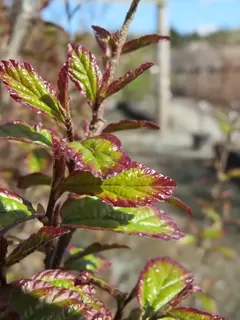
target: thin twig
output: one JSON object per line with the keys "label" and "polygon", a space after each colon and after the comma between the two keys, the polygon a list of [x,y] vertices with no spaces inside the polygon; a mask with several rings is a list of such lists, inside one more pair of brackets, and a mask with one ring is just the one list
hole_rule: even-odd
{"label": "thin twig", "polygon": [[[123,46],[126,41],[130,25],[133,20],[139,4],[141,0],[132,0],[131,5],[126,15],[125,19],[121,28],[119,32],[119,37],[116,43],[116,50],[114,51],[106,66],[109,72],[108,85],[112,80],[119,61]],[[92,137],[101,134],[105,124],[104,115],[104,107],[96,101],[92,107],[93,112],[92,115],[92,120],[89,127],[89,137]]]}

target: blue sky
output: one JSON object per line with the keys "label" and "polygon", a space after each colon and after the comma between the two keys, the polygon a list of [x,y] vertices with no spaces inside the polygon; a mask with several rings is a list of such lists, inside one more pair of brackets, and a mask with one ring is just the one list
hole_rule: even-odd
{"label": "blue sky", "polygon": [[[170,24],[183,33],[187,33],[197,31],[201,34],[205,34],[220,28],[240,28],[240,0],[169,0],[169,16]],[[59,24],[68,30],[72,32],[89,29],[92,24],[96,24],[111,30],[119,29],[130,2],[119,0],[119,3],[105,4],[98,1],[87,1],[82,5],[81,9],[74,17],[70,26],[67,21],[64,11],[64,1],[60,0],[53,0],[52,5],[42,12],[45,19]],[[156,6],[152,3],[147,3],[143,1],[140,5],[138,12],[134,21],[131,27],[131,31],[135,33],[148,33],[156,31]],[[72,0],[73,9],[77,2]]]}

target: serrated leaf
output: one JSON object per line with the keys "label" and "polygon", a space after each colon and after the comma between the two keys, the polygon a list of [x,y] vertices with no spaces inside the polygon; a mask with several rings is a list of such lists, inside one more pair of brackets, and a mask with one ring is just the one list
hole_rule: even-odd
{"label": "serrated leaf", "polygon": [[161,36],[157,34],[153,34],[149,35],[143,36],[137,39],[134,39],[125,43],[123,46],[122,51],[121,53],[124,54],[132,52],[141,48],[145,47],[149,45],[158,43],[159,41],[163,41],[170,40],[170,37],[168,36]]}
{"label": "serrated leaf", "polygon": [[31,234],[29,238],[21,242],[9,255],[6,260],[6,266],[9,267],[23,259],[27,256],[29,255],[33,252],[39,249],[40,247],[45,246],[54,239],[59,237],[69,232],[69,230],[57,227],[49,226],[43,226],[37,233]]}
{"label": "serrated leaf", "polygon": [[207,294],[203,292],[197,292],[195,295],[197,300],[200,301],[201,304],[205,311],[213,313],[216,313],[217,311],[217,307],[216,303],[212,297],[211,297]]}
{"label": "serrated leaf", "polygon": [[50,186],[51,184],[51,177],[43,174],[40,172],[36,172],[31,174],[23,176],[18,179],[18,182],[17,187],[21,189],[28,189],[26,188],[42,185]]}
{"label": "serrated leaf", "polygon": [[179,309],[171,310],[170,315],[177,318],[179,320],[193,320],[191,319],[198,320],[227,320],[226,318],[216,315],[211,314],[206,312],[203,312],[197,309],[193,308],[177,308]]}
{"label": "serrated leaf", "polygon": [[68,288],[54,285],[44,281],[31,279],[25,279],[14,283],[15,289],[9,300],[10,307],[21,316],[21,319],[31,320],[38,319],[56,319],[77,320],[81,319],[92,320],[95,318],[100,317],[104,320],[111,320],[112,318],[110,312],[104,307],[102,303],[97,304],[98,300],[92,298],[93,302],[90,299],[89,302],[83,300],[83,296],[77,290],[73,284],[71,288]]}
{"label": "serrated leaf", "polygon": [[[74,276],[73,274],[67,271],[55,269],[56,270],[48,270],[42,271],[38,273],[31,278],[34,280],[40,280],[48,283],[56,287],[60,288],[69,289],[73,291],[78,293],[82,300],[84,305],[84,313],[94,316],[102,316],[104,320],[111,320],[112,318],[110,313],[108,309],[104,305],[101,301],[95,298],[96,290],[92,284],[86,283],[83,281],[84,277],[80,275],[79,277]],[[87,317],[86,319],[92,319]]]}
{"label": "serrated leaf", "polygon": [[31,204],[25,200],[23,199],[18,195],[12,192],[5,189],[0,188],[0,233],[4,233],[6,229],[12,225],[14,225],[19,224],[32,218],[35,217],[35,212]]}
{"label": "serrated leaf", "polygon": [[67,270],[71,270],[80,271],[87,270],[95,273],[96,272],[100,272],[109,268],[111,264],[107,259],[102,256],[98,254],[91,254],[85,255],[82,257],[74,259],[71,259],[72,256],[83,252],[84,250],[83,248],[79,248],[74,246],[72,246],[67,249],[67,254],[68,258],[67,259],[64,263],[64,268]]}
{"label": "serrated leaf", "polygon": [[166,306],[175,298],[187,287],[193,282],[193,278],[189,272],[175,261],[168,257],[161,258],[156,258],[149,261],[140,275],[138,283],[137,296],[138,302],[140,306],[143,311],[143,319],[145,319],[160,312]]}
{"label": "serrated leaf", "polygon": [[238,256],[237,252],[233,249],[226,247],[219,246],[215,246],[211,249],[214,249],[212,250],[220,253],[225,257],[232,260],[236,260],[238,257]]}
{"label": "serrated leaf", "polygon": [[37,148],[29,152],[24,161],[29,173],[36,172],[42,172],[46,170],[49,166],[51,162],[51,157],[47,150],[42,148]]}
{"label": "serrated leaf", "polygon": [[168,198],[165,201],[170,204],[185,211],[189,216],[192,216],[192,211],[190,207],[178,198],[172,196]]}
{"label": "serrated leaf", "polygon": [[101,27],[97,26],[92,26],[93,31],[94,29],[94,34],[97,42],[99,46],[103,52],[106,57],[111,57],[112,52],[111,47],[112,36],[111,35],[107,30]]}
{"label": "serrated leaf", "polygon": [[131,82],[151,67],[153,66],[153,63],[147,63],[143,64],[139,67],[137,69],[128,71],[125,75],[112,82],[108,87],[105,94],[105,92],[104,91],[103,96],[105,98],[106,98],[116,93],[122,89]]}
{"label": "serrated leaf", "polygon": [[47,148],[51,148],[52,142],[52,135],[51,131],[40,126],[36,125],[31,125],[27,123],[19,121],[15,121],[0,125],[0,138],[4,138],[8,140],[23,141],[21,142],[32,143]]}
{"label": "serrated leaf", "polygon": [[119,290],[110,286],[106,281],[98,277],[87,271],[83,271],[80,273],[80,277],[84,280],[82,281],[87,284],[92,284],[98,287],[107,292],[111,295],[115,297],[115,298],[120,297],[126,296],[127,294],[122,292]]}
{"label": "serrated leaf", "polygon": [[77,170],[70,174],[60,186],[59,188],[59,192],[69,191],[69,192],[81,194],[95,195],[110,204],[123,207],[129,207],[144,206],[160,200],[164,200],[170,198],[176,187],[176,183],[171,178],[164,176],[149,168],[143,166],[137,163],[132,163],[132,168],[131,168],[105,180],[95,177],[91,173]]}
{"label": "serrated leaf", "polygon": [[62,222],[64,226],[70,226],[73,228],[101,229],[106,230],[152,238],[159,238],[164,240],[177,239],[181,238],[183,235],[182,231],[178,228],[174,221],[157,208],[153,207],[125,208],[127,207],[112,207],[96,198],[90,197],[84,197],[80,198],[73,198],[66,201],[61,209]]}
{"label": "serrated leaf", "polygon": [[72,158],[75,162],[77,168],[85,171],[89,171],[96,177],[102,177],[107,178],[131,167],[131,161],[128,155],[120,150],[121,143],[117,137],[110,135],[104,135],[97,137],[91,138],[86,140],[81,143],[76,141],[76,142],[67,143],[66,148],[68,156]]}
{"label": "serrated leaf", "polygon": [[144,128],[152,130],[159,130],[160,128],[160,127],[153,123],[148,121],[127,120],[121,120],[120,122],[114,123],[109,124],[103,131],[103,133],[110,133],[118,131],[129,130]]}
{"label": "serrated leaf", "polygon": [[78,89],[83,95],[87,97],[89,101],[93,102],[95,100],[100,84],[102,76],[99,68],[97,64],[95,56],[87,49],[83,46],[79,45],[68,45],[68,58],[69,74],[70,78],[74,83]]}
{"label": "serrated leaf", "polygon": [[46,82],[36,73],[31,65],[25,62],[12,60],[4,61],[2,60],[0,63],[0,80],[2,80],[9,93],[12,98],[23,105],[37,109],[39,114],[43,113],[49,115],[54,118],[63,122],[64,118],[62,113],[59,107],[58,102],[56,97],[56,93],[49,83]]}

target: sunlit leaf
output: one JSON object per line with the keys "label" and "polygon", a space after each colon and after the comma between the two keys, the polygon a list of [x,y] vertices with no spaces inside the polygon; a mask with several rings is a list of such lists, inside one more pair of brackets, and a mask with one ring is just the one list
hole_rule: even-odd
{"label": "sunlit leaf", "polygon": [[191,234],[188,234],[186,235],[182,238],[179,240],[178,244],[183,245],[189,245],[194,244],[198,241],[197,240],[196,236]]}
{"label": "sunlit leaf", "polygon": [[6,266],[9,267],[16,263],[17,263],[33,252],[37,250],[41,247],[46,245],[54,239],[59,237],[69,232],[69,230],[57,227],[49,226],[44,226],[36,233],[31,234],[29,238],[23,241],[11,252],[7,258],[6,262]]}
{"label": "sunlit leaf", "polygon": [[111,135],[104,135],[102,136],[96,137],[86,140],[82,142],[72,142],[67,144],[66,148],[68,156],[74,159],[77,168],[86,171],[90,171],[94,176],[107,178],[131,167],[131,161],[128,155],[120,150],[121,144],[118,138]]}
{"label": "sunlit leaf", "polygon": [[35,125],[31,125],[24,122],[18,121],[14,121],[1,125],[0,126],[0,138],[4,138],[8,140],[23,141],[21,142],[32,143],[47,148],[51,148],[52,140],[52,138],[51,131],[42,127],[43,126]]}
{"label": "sunlit leaf", "polygon": [[102,77],[101,72],[97,64],[95,56],[87,49],[80,45],[68,45],[68,59],[69,73],[70,79],[74,82],[76,86],[83,95],[87,97],[89,101],[94,101],[96,97],[97,92],[100,85],[101,77]]}
{"label": "sunlit leaf", "polygon": [[147,121],[127,120],[121,120],[120,122],[114,123],[109,124],[103,131],[103,133],[110,133],[118,131],[129,130],[144,128],[152,130],[159,130],[160,128],[155,124],[151,122]]}
{"label": "sunlit leaf", "polygon": [[0,189],[0,233],[12,225],[19,224],[30,219],[34,217],[35,212],[31,204],[25,200],[23,199],[18,195],[5,189]]}
{"label": "sunlit leaf", "polygon": [[63,221],[63,225],[75,228],[101,229],[146,237],[153,238],[159,238],[164,240],[177,239],[181,238],[183,235],[182,231],[178,228],[174,221],[157,208],[153,207],[141,207],[137,208],[117,207],[112,207],[96,198],[90,197],[83,197],[81,198],[74,198],[67,200],[61,209],[61,213]]}
{"label": "sunlit leaf", "polygon": [[137,163],[132,163],[132,168],[105,180],[95,177],[88,172],[78,171],[80,170],[75,171],[68,176],[59,188],[59,192],[69,191],[73,193],[94,195],[113,205],[124,207],[135,206],[144,206],[160,200],[164,200],[170,197],[175,190],[176,184],[171,178],[164,176],[149,168],[143,166]]}
{"label": "sunlit leaf", "polygon": [[36,73],[31,65],[27,63],[22,61],[18,62],[14,60],[10,60],[6,61],[0,61],[0,78],[7,89],[11,97],[21,104],[25,105],[37,110],[38,114],[46,114],[61,121],[64,121],[64,118],[59,106],[55,91],[50,84],[45,81]]}
{"label": "sunlit leaf", "polygon": [[137,297],[139,305],[143,311],[144,315],[144,319],[158,313],[175,298],[186,288],[193,282],[193,278],[189,272],[176,262],[171,259],[167,257],[161,258],[156,258],[149,261],[141,273],[138,283]]}
{"label": "sunlit leaf", "polygon": [[112,51],[111,45],[112,39],[111,34],[105,29],[101,27],[97,26],[92,26],[93,31],[94,29],[94,34],[98,44],[101,49],[106,57],[111,57]]}

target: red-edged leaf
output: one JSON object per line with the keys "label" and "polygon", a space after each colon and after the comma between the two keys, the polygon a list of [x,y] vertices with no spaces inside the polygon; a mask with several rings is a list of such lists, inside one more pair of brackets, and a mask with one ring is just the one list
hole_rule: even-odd
{"label": "red-edged leaf", "polygon": [[137,295],[137,299],[140,306],[143,311],[144,319],[151,316],[156,314],[163,309],[187,287],[193,282],[192,275],[184,268],[172,259],[168,257],[164,257],[162,258],[156,258],[149,261],[141,273],[138,283]]}
{"label": "red-edged leaf", "polygon": [[68,85],[68,68],[66,63],[61,69],[59,73],[58,79],[57,83],[59,92],[58,94],[58,98],[63,108],[66,112],[66,115],[68,115],[69,111],[69,104]]}
{"label": "red-edged leaf", "polygon": [[125,75],[112,82],[108,87],[106,93],[103,93],[104,98],[106,98],[116,93],[127,85],[139,76],[145,71],[149,69],[149,68],[153,66],[153,63],[147,63],[143,64],[139,67],[137,69],[128,71]]}
{"label": "red-edged leaf", "polygon": [[122,54],[129,53],[131,52],[147,46],[149,45],[158,43],[159,41],[163,41],[170,40],[170,37],[168,36],[161,36],[157,34],[153,34],[149,35],[143,36],[137,39],[134,39],[125,43],[122,49]]}
{"label": "red-edged leaf", "polygon": [[73,198],[66,201],[61,209],[61,214],[64,226],[70,226],[75,228],[102,229],[111,231],[152,238],[157,238],[165,240],[178,239],[182,237],[183,235],[182,231],[178,228],[175,222],[157,208],[153,207],[125,208],[115,207],[110,206],[107,204],[96,198],[86,197],[80,198]]}
{"label": "red-edged leaf", "polygon": [[164,200],[170,197],[176,188],[176,183],[171,178],[164,176],[149,168],[143,166],[137,163],[132,163],[132,168],[131,168],[103,181],[99,178],[95,177],[88,172],[79,171],[77,170],[70,174],[60,186],[60,192],[68,191],[71,192],[81,194],[95,195],[110,204],[123,207],[135,206],[144,206],[160,200]]}
{"label": "red-edged leaf", "polygon": [[[67,250],[66,254],[67,258],[65,262],[64,263],[64,268],[67,270],[73,270],[80,271],[87,270],[95,273],[103,271],[109,268],[111,264],[108,260],[99,254],[91,254],[85,255],[79,258],[76,258],[77,254],[81,254],[84,250],[84,249],[73,246],[70,246]],[[72,259],[73,256],[75,256],[75,259]]]}
{"label": "red-edged leaf", "polygon": [[23,241],[11,252],[7,258],[6,263],[7,266],[9,267],[23,259],[27,256],[41,247],[44,246],[50,242],[54,239],[59,237],[69,232],[69,230],[57,227],[49,226],[43,226],[37,233],[31,234],[29,238]]}
{"label": "red-edged leaf", "polygon": [[78,293],[82,300],[84,306],[83,315],[85,315],[87,320],[92,315],[94,320],[99,318],[96,316],[103,317],[102,320],[111,320],[112,318],[110,312],[106,308],[102,302],[94,297],[96,293],[96,290],[92,284],[84,282],[82,282],[83,278],[82,274],[78,277],[74,276],[73,274],[67,271],[62,270],[53,270],[48,270],[42,271],[36,274],[32,279],[36,281],[36,280],[40,280],[50,284],[56,287],[61,288],[68,289],[74,292]]}
{"label": "red-edged leaf", "polygon": [[46,148],[51,148],[52,142],[52,133],[51,131],[36,124],[37,125],[32,125],[24,122],[18,121],[14,121],[1,125],[0,126],[0,138],[4,138],[8,140],[20,141],[28,143],[32,143],[40,146]]}
{"label": "red-edged leaf", "polygon": [[214,315],[206,312],[203,312],[197,309],[193,308],[177,308],[179,309],[171,310],[170,315],[174,317],[179,320],[190,320],[194,319],[195,320],[227,320],[227,319],[218,315]]}
{"label": "red-edged leaf", "polygon": [[86,299],[83,300],[84,295],[80,293],[80,290],[69,282],[63,280],[58,285],[39,280],[25,279],[14,283],[15,289],[9,300],[9,304],[13,310],[25,319],[57,319],[76,320],[81,319],[92,320],[100,317],[104,320],[111,320],[112,318],[110,313],[100,301],[86,294]]}
{"label": "red-edged leaf", "polygon": [[78,142],[71,142],[66,145],[67,154],[73,159],[75,163],[77,168],[85,171],[89,171],[96,177],[102,177],[107,178],[131,167],[131,161],[128,155],[120,150],[118,149],[121,147],[121,143],[117,137],[110,135],[104,135],[102,136],[96,137],[83,141],[82,143]]}
{"label": "red-edged leaf", "polygon": [[94,29],[94,34],[97,42],[99,46],[103,52],[106,57],[111,57],[111,34],[105,29],[101,27],[97,26],[92,26],[93,31]]}
{"label": "red-edged leaf", "polygon": [[107,282],[100,278],[87,271],[82,271],[80,274],[80,279],[82,279],[82,283],[88,284],[92,284],[98,287],[107,292],[111,295],[115,297],[120,296],[126,296],[126,293],[124,293],[117,289],[110,286]]}
{"label": "red-edged leaf", "polygon": [[183,202],[179,199],[175,197],[170,197],[169,199],[168,197],[165,201],[170,204],[178,208],[182,209],[190,216],[192,216],[192,211],[190,207],[189,207]]}
{"label": "red-edged leaf", "polygon": [[82,94],[88,98],[88,100],[93,102],[95,100],[97,92],[99,88],[102,76],[99,68],[97,64],[95,56],[87,49],[85,47],[78,45],[68,45],[68,58],[69,74],[70,78],[75,84]]}
{"label": "red-edged leaf", "polygon": [[11,225],[16,225],[33,218],[35,217],[35,211],[30,203],[22,198],[18,195],[12,192],[5,189],[0,188],[0,209],[1,207],[0,214],[0,233],[5,233],[9,227],[13,226]]}
{"label": "red-edged leaf", "polygon": [[152,130],[159,130],[160,128],[160,127],[153,123],[148,121],[127,120],[121,120],[120,122],[114,123],[109,124],[103,131],[103,133],[110,133],[118,131],[127,130],[137,129],[144,128]]}
{"label": "red-edged leaf", "polygon": [[59,107],[58,101],[56,97],[56,93],[49,83],[46,82],[36,73],[31,65],[25,62],[18,62],[14,60],[10,60],[6,61],[0,61],[0,80],[2,80],[10,95],[13,99],[22,104],[37,110],[39,114],[43,113],[49,115],[57,120],[64,121],[63,115]]}
{"label": "red-edged leaf", "polygon": [[21,189],[27,189],[27,188],[41,185],[45,185],[50,186],[51,184],[51,177],[43,174],[41,172],[37,172],[25,176],[21,176],[18,180],[18,182],[17,187]]}

